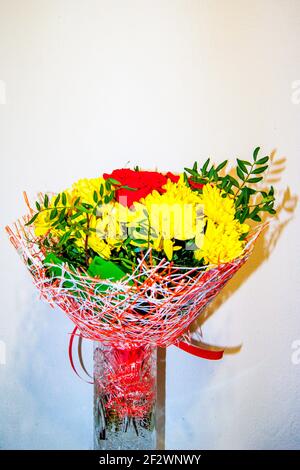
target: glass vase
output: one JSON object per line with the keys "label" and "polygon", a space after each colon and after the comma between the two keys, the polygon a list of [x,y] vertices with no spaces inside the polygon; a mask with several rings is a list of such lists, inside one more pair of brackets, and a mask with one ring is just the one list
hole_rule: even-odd
{"label": "glass vase", "polygon": [[155,418],[157,374],[157,348],[149,345],[125,349],[111,346],[107,346],[100,343],[94,343],[94,450],[149,450],[156,449],[156,435]]}

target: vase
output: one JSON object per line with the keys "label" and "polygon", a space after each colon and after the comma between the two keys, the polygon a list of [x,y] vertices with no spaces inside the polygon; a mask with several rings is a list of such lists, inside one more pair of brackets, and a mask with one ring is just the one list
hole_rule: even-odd
{"label": "vase", "polygon": [[157,369],[157,347],[150,345],[146,345],[129,348],[123,348],[106,345],[96,342],[94,346],[94,450],[149,450],[156,449],[156,418],[155,414],[156,406]]}

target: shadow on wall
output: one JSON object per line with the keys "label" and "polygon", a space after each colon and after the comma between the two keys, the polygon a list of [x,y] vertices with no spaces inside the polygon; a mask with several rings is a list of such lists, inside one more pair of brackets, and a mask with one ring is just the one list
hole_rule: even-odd
{"label": "shadow on wall", "polygon": [[[198,334],[201,338],[201,327],[215,312],[257,269],[261,265],[267,260],[274,249],[284,229],[293,218],[293,215],[297,205],[298,199],[298,195],[292,195],[289,187],[283,191],[276,194],[276,187],[275,194],[277,201],[276,214],[269,223],[266,215],[262,222],[268,222],[267,226],[260,235],[257,240],[253,252],[250,257],[241,269],[237,272],[220,293],[205,310],[201,316],[191,325],[191,332]],[[285,169],[286,157],[276,158],[276,150],[273,150],[270,155],[270,166],[264,182],[265,186],[275,185],[280,182],[281,176]],[[230,347],[222,347],[226,354],[237,354],[241,349],[242,345]],[[264,186],[260,189],[264,190]]]}

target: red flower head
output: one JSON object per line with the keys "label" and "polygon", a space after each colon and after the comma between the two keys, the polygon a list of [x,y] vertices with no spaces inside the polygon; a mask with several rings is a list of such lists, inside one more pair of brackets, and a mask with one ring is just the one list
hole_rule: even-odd
{"label": "red flower head", "polygon": [[132,189],[121,188],[116,190],[116,199],[122,204],[129,207],[132,206],[133,202],[138,201],[146,196],[154,190],[156,190],[161,194],[165,192],[164,186],[167,182],[168,178],[170,178],[172,182],[178,182],[179,177],[169,172],[165,175],[159,172],[147,171],[136,171],[129,169],[118,169],[109,174],[103,174],[104,179],[112,178],[120,183],[120,186],[127,186]]}

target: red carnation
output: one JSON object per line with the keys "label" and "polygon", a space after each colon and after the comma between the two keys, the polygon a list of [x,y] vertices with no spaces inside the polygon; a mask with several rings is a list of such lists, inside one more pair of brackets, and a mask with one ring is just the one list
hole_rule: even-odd
{"label": "red carnation", "polygon": [[116,199],[122,204],[129,207],[135,202],[145,197],[154,190],[156,190],[161,194],[165,192],[164,186],[169,178],[174,182],[178,181],[179,177],[169,172],[165,176],[161,173],[152,171],[136,171],[129,169],[118,169],[109,174],[105,173],[102,178],[106,179],[111,178],[119,182],[121,186],[127,186],[132,189],[121,188],[116,190]]}

